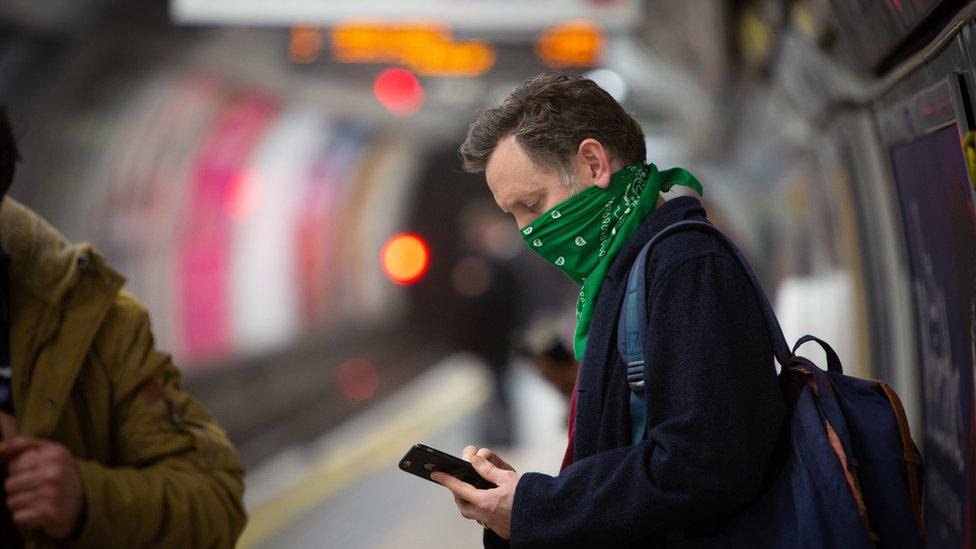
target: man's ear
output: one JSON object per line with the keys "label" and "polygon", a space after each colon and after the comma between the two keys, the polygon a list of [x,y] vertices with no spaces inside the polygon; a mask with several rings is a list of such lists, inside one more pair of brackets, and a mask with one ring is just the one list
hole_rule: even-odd
{"label": "man's ear", "polygon": [[583,177],[590,180],[598,187],[606,189],[609,185],[613,169],[610,157],[605,147],[598,140],[591,138],[587,138],[582,141],[578,147],[577,158],[582,170]]}

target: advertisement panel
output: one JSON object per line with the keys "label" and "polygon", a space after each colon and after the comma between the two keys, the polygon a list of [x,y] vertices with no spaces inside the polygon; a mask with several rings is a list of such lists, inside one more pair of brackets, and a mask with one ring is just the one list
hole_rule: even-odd
{"label": "advertisement panel", "polygon": [[926,467],[925,510],[929,542],[935,547],[972,547],[975,542],[973,530],[976,519],[976,422],[974,418],[974,330],[976,326],[976,218],[957,124],[951,124],[913,141],[891,149],[897,191],[901,205],[910,263],[924,418],[924,438],[921,442]]}

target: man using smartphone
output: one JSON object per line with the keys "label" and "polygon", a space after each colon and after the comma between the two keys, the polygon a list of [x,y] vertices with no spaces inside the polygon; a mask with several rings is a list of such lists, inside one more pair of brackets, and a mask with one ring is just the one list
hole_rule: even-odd
{"label": "man using smartphone", "polygon": [[665,227],[681,220],[707,220],[699,200],[686,196],[664,202],[659,194],[678,184],[703,192],[696,178],[681,168],[662,170],[646,161],[645,141],[641,128],[608,93],[588,79],[550,72],[523,83],[502,104],[482,112],[459,149],[467,171],[486,173],[487,183],[500,209],[511,214],[528,246],[580,285],[574,351],[582,363],[570,407],[569,441],[561,471],[557,476],[534,473],[519,474],[491,449],[468,446],[463,453],[478,473],[498,487],[482,491],[453,477],[438,473],[431,477],[451,490],[461,514],[484,525],[486,547],[643,547],[663,545],[669,537],[704,540],[719,535],[726,520],[758,495],[786,411],[773,366],[772,349],[758,300],[745,274],[716,237],[698,232],[679,233],[653,248],[646,265],[647,363],[644,373],[646,427],[639,443],[632,440],[627,370],[616,348],[616,330],[630,268],[642,246]]}
{"label": "man using smartphone", "polygon": [[168,355],[156,350],[147,310],[122,288],[124,281],[89,245],[73,245],[33,212],[4,195],[10,187],[19,157],[13,131],[4,111],[0,107],[0,291],[1,317],[0,414],[3,438],[0,447],[0,548],[64,545],[106,548],[138,548],[233,547],[246,521],[242,503],[243,470],[234,449],[217,423],[180,388],[180,374]]}

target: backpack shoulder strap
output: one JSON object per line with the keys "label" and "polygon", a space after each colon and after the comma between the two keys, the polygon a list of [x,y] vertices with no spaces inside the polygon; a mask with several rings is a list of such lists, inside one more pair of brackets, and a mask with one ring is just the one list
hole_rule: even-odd
{"label": "backpack shoulder strap", "polygon": [[647,255],[648,257],[651,241],[641,250],[629,272],[626,291],[618,322],[617,344],[619,353],[627,368],[627,377],[630,388],[630,411],[632,438],[633,445],[643,440],[646,427],[646,396],[644,390],[644,371],[646,362],[644,348],[648,320],[645,276]]}
{"label": "backpack shoulder strap", "polygon": [[647,307],[646,262],[652,248],[666,238],[680,232],[694,230],[715,236],[740,266],[753,288],[760,305],[775,358],[784,368],[792,355],[775,314],[762,287],[743,254],[722,231],[707,222],[690,220],[673,223],[655,235],[641,250],[628,273],[627,287],[618,322],[617,348],[627,367],[628,382],[631,390],[630,406],[633,444],[643,439],[646,423],[646,398],[644,388],[646,358],[645,354],[648,314]]}

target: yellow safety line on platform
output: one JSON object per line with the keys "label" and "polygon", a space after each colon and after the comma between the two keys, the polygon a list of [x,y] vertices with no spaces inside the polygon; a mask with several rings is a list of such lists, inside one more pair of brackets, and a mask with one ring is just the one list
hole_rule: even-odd
{"label": "yellow safety line on platform", "polygon": [[372,471],[384,467],[396,467],[396,461],[410,446],[435,433],[485,403],[489,397],[488,383],[482,369],[460,367],[446,370],[444,376],[401,412],[349,444],[344,444],[340,452],[330,453],[312,468],[309,474],[267,501],[250,511],[250,519],[237,547],[244,549],[255,547],[266,538],[327,499],[335,492]]}

